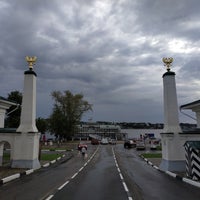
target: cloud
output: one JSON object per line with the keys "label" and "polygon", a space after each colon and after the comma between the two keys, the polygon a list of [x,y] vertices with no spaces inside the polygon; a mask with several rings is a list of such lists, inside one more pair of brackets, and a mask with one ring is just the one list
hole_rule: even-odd
{"label": "cloud", "polygon": [[50,95],[53,90],[70,90],[75,93],[82,93],[87,100],[93,104],[93,113],[89,113],[95,120],[124,121],[138,121],[163,122],[162,75],[165,71],[162,61],[162,57],[174,57],[172,70],[176,72],[177,91],[179,104],[184,104],[199,98],[199,54],[200,50],[199,31],[199,1],[195,0],[181,2],[177,0],[173,1],[156,0],[152,1],[147,0],[141,1],[119,0],[91,0],[57,1],[37,0],[33,1],[17,0],[9,1],[1,0],[0,5],[0,70],[1,74],[0,85],[1,96],[5,96],[12,90],[23,90],[23,72],[28,68],[25,59],[25,55],[37,56],[38,60],[34,69],[38,75],[37,84],[37,116],[48,117],[51,111],[53,102]]}

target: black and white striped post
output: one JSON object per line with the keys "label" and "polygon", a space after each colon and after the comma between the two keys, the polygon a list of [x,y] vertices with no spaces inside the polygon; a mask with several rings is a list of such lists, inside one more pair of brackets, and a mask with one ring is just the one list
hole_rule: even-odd
{"label": "black and white striped post", "polygon": [[200,141],[187,141],[184,145],[185,149],[186,163],[186,175],[194,180],[200,180]]}

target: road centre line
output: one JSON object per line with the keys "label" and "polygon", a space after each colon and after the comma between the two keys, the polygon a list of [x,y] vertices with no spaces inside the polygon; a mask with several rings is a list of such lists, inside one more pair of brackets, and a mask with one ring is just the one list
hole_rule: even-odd
{"label": "road centre line", "polygon": [[85,167],[81,167],[79,170],[79,172],[83,170],[84,168]]}
{"label": "road centre line", "polygon": [[84,167],[88,164],[87,161],[84,165]]}
{"label": "road centre line", "polygon": [[119,173],[120,178],[122,182],[124,188],[127,194],[128,198],[128,200],[132,200],[134,199],[130,196],[128,188],[121,173],[119,166],[117,162],[117,160],[115,154],[113,146],[112,149],[113,155],[115,162],[115,164]]}
{"label": "road centre line", "polygon": [[121,173],[121,172],[118,166],[117,168],[118,172]]}
{"label": "road centre line", "polygon": [[[63,184],[57,189],[58,191],[62,189],[63,189],[63,187],[67,185],[70,181],[71,180],[75,178],[78,174],[79,172],[83,170],[86,165],[87,167],[87,165],[93,158],[97,152],[99,148],[100,147],[98,147],[87,162],[73,175],[70,179]],[[52,195],[51,195],[44,200],[50,200],[52,198],[54,198],[52,197],[56,194]]]}
{"label": "road centre line", "polygon": [[69,181],[66,181],[65,183],[58,188],[58,190],[61,190],[63,187],[69,183]]}
{"label": "road centre line", "polygon": [[125,190],[126,192],[130,192],[129,191],[125,182],[122,182]]}
{"label": "road centre line", "polygon": [[123,179],[123,177],[121,173],[119,174],[121,179],[122,181]]}
{"label": "road centre line", "polygon": [[71,179],[75,178],[78,174],[78,172],[76,172],[71,178]]}
{"label": "road centre line", "polygon": [[44,200],[51,200],[49,199],[53,198],[54,195],[50,195],[47,199]]}

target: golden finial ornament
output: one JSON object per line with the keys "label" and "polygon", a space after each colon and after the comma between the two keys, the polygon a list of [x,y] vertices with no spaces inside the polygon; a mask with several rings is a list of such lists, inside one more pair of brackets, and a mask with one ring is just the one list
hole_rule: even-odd
{"label": "golden finial ornament", "polygon": [[171,57],[169,58],[163,58],[162,60],[164,64],[164,66],[168,67],[167,68],[167,71],[170,71],[170,68],[172,64],[173,60],[173,58]]}
{"label": "golden finial ornament", "polygon": [[33,66],[35,63],[37,59],[37,57],[36,56],[30,57],[32,56],[27,56],[25,57],[27,62],[29,66],[29,69],[32,70],[33,70]]}

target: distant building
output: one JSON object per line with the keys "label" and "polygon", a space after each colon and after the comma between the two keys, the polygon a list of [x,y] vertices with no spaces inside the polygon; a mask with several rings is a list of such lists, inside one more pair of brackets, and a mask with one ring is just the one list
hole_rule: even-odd
{"label": "distant building", "polygon": [[114,139],[122,139],[121,129],[119,125],[111,124],[103,124],[88,122],[90,123],[86,123],[78,125],[77,128],[74,133],[74,139],[87,139],[90,137],[95,136],[100,138],[107,137]]}

